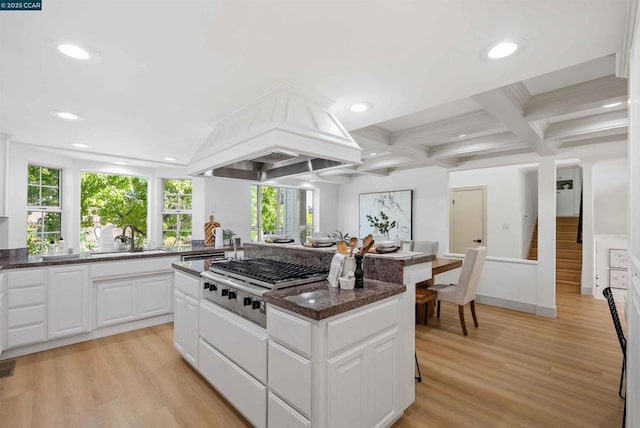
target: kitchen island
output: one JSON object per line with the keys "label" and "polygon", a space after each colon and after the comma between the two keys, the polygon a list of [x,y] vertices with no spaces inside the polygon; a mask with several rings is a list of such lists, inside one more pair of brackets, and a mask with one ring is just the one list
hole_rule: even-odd
{"label": "kitchen island", "polygon": [[[363,289],[345,290],[330,288],[326,280],[263,293],[266,329],[205,299],[199,300],[197,321],[187,326],[187,316],[182,317],[176,308],[175,332],[183,342],[176,345],[177,350],[192,349],[197,340],[197,352],[191,359],[183,352],[186,359],[255,426],[284,427],[315,427],[390,426],[414,400],[414,349],[415,345],[414,306],[415,282],[430,278],[430,263],[433,257],[419,253],[398,253],[390,255],[366,255],[365,260],[365,285]],[[245,256],[250,257],[269,258],[302,264],[327,266],[336,250],[306,248],[299,245],[245,244]],[[180,284],[189,279],[197,283],[197,270],[206,269],[205,263],[175,263],[177,299],[183,299]],[[197,336],[186,337],[189,330],[198,332]],[[394,282],[382,280],[378,277],[393,278]]]}

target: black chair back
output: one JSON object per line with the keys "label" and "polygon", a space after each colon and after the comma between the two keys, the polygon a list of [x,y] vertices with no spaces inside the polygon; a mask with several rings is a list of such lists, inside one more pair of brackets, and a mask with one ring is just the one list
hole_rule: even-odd
{"label": "black chair back", "polygon": [[614,326],[622,349],[623,354],[626,355],[626,340],[622,326],[620,321],[615,303],[612,292],[610,287],[606,287],[603,291],[603,295],[607,300],[609,307]]}

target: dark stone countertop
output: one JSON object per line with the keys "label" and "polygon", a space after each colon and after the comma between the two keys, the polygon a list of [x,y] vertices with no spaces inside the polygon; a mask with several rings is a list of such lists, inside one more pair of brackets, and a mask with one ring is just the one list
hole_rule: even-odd
{"label": "dark stone countertop", "polygon": [[264,298],[267,303],[274,305],[315,320],[322,320],[405,292],[407,288],[403,285],[364,278],[364,288],[360,289],[346,290],[330,287],[327,281],[321,281],[309,284],[286,288],[265,293]]}
{"label": "dark stone countertop", "polygon": [[192,261],[183,261],[172,263],[172,267],[183,272],[194,276],[199,277],[201,272],[208,270],[211,264],[210,260],[194,260]]}
{"label": "dark stone countertop", "polygon": [[0,258],[0,269],[11,269],[41,267],[82,263],[103,262],[130,260],[136,260],[145,258],[166,257],[174,257],[178,256],[204,254],[212,252],[233,251],[232,247],[219,248],[199,246],[194,246],[190,247],[172,247],[159,251],[155,250],[153,251],[110,253],[102,255],[92,255],[89,253],[81,253],[78,258],[57,260],[43,260],[41,256],[37,255],[28,256],[24,254],[11,257]]}

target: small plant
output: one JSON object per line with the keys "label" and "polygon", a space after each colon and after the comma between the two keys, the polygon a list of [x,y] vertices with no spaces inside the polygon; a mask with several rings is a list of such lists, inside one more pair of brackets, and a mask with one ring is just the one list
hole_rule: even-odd
{"label": "small plant", "polygon": [[338,242],[341,241],[346,241],[350,239],[350,237],[349,233],[344,233],[343,235],[343,232],[339,230],[336,230],[336,233],[330,234],[329,237],[332,238]]}
{"label": "small plant", "polygon": [[370,224],[375,229],[386,238],[389,239],[389,231],[397,226],[397,222],[394,220],[390,222],[388,216],[382,211],[380,211],[380,220],[377,216],[365,215]]}
{"label": "small plant", "polygon": [[223,241],[230,244],[231,243],[231,239],[236,235],[235,232],[229,229],[223,229]]}

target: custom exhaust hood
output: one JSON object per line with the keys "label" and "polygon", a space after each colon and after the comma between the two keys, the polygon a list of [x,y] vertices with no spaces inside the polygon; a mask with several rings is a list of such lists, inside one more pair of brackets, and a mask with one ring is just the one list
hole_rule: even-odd
{"label": "custom exhaust hood", "polygon": [[248,105],[236,111],[214,125],[214,130],[192,158],[188,167],[188,174],[262,181],[360,164],[362,150],[329,110],[333,102],[318,96],[311,96],[289,85],[282,84],[270,90]]}

